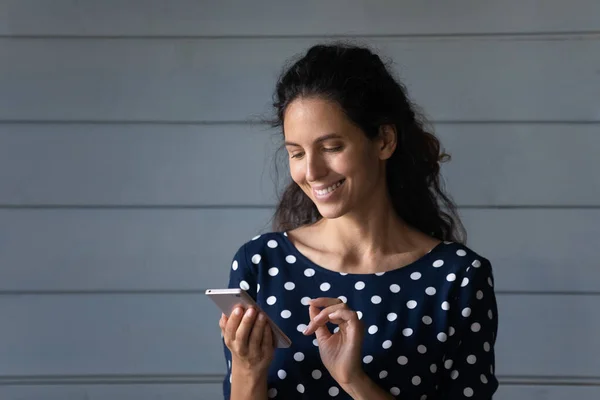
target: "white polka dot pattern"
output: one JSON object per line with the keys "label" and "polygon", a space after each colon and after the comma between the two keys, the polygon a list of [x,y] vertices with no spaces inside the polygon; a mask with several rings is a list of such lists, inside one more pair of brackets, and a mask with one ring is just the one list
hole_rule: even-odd
{"label": "white polka dot pattern", "polygon": [[[309,300],[321,297],[337,299],[355,312],[365,328],[366,335],[361,357],[363,367],[373,381],[394,396],[424,400],[436,398],[435,391],[453,399],[490,398],[499,385],[494,373],[494,347],[497,330],[497,309],[491,264],[461,244],[446,241],[406,268],[400,268],[372,274],[352,274],[330,271],[308,260],[298,252],[285,234],[273,232],[256,236],[239,249],[231,262],[229,287],[238,287],[248,292],[293,341],[288,356],[274,359],[268,381],[268,397],[277,399],[304,396],[315,398],[339,398],[345,395],[325,367],[319,368],[319,345],[315,335],[302,335],[310,320],[308,310]],[[226,391],[231,383],[231,353],[225,348],[227,362]],[[329,330],[341,335],[339,325],[328,323]]]}
{"label": "white polka dot pattern", "polygon": [[419,280],[421,277],[422,276],[420,272],[415,272],[411,274],[410,277],[413,280]]}

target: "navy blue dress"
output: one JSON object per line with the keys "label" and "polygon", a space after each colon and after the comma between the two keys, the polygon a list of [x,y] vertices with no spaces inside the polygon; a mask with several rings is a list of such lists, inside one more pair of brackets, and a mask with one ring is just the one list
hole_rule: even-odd
{"label": "navy blue dress", "polygon": [[[276,399],[351,399],[325,369],[320,359],[315,335],[305,336],[301,333],[309,322],[308,299],[320,297],[338,297],[358,314],[366,328],[362,351],[362,366],[367,375],[385,391],[402,400],[465,399],[490,399],[499,386],[494,371],[495,362],[494,347],[497,331],[497,305],[493,287],[494,279],[490,262],[462,244],[442,242],[414,263],[385,273],[363,274],[348,274],[331,271],[316,264],[301,254],[283,232],[270,232],[256,237],[242,245],[236,253],[231,266],[229,287],[244,288],[293,341],[289,349],[277,349],[268,374],[268,397]],[[223,385],[224,399],[230,399],[231,353],[223,343],[227,369]],[[336,325],[328,324],[332,332]]]}

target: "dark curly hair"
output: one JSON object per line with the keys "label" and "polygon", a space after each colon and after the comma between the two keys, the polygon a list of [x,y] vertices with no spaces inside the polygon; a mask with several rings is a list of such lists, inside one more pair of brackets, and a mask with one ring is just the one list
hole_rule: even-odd
{"label": "dark curly hair", "polygon": [[[409,225],[440,240],[462,242],[466,241],[466,233],[456,211],[456,206],[444,191],[440,175],[440,163],[450,159],[449,155],[440,151],[440,141],[424,127],[424,119],[409,100],[404,85],[395,78],[379,56],[367,47],[337,42],[328,44],[319,44],[312,47],[296,61],[283,71],[277,82],[273,100],[276,117],[270,121],[272,127],[282,129],[286,107],[298,97],[319,97],[338,103],[348,118],[361,128],[367,137],[372,139],[377,136],[381,125],[388,124],[395,126],[398,134],[398,146],[386,165],[387,188],[395,211]],[[316,206],[293,180],[280,195],[272,223],[273,230],[284,231],[315,222],[322,218]]]}

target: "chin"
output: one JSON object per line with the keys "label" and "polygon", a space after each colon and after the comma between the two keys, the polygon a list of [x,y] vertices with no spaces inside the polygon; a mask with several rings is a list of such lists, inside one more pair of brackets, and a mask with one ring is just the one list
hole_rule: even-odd
{"label": "chin", "polygon": [[329,205],[323,206],[319,206],[317,202],[317,208],[319,212],[323,218],[331,219],[335,219],[340,217],[346,214],[347,210],[343,207],[337,206],[327,206]]}

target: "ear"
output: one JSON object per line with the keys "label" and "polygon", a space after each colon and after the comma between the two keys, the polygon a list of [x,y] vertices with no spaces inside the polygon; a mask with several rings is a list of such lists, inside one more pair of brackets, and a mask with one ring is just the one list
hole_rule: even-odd
{"label": "ear", "polygon": [[379,126],[378,141],[378,146],[379,158],[382,160],[386,160],[391,157],[395,150],[397,146],[397,142],[398,138],[397,131],[395,125],[389,124]]}

